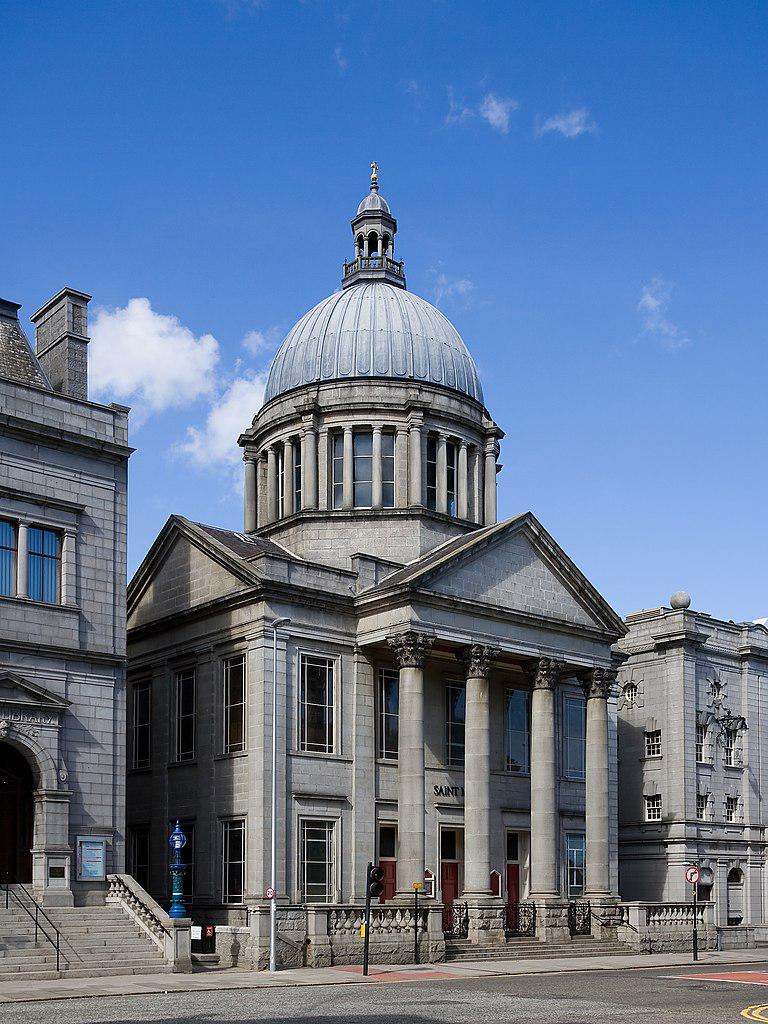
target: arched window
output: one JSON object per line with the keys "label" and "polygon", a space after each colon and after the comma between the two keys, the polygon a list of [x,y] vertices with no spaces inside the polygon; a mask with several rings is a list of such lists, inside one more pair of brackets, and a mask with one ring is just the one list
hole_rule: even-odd
{"label": "arched window", "polygon": [[372,231],[367,235],[368,247],[368,253],[371,258],[378,256],[378,236],[376,232]]}
{"label": "arched window", "polygon": [[739,868],[732,868],[729,872],[727,878],[727,925],[738,925],[742,923],[743,919],[743,875]]}
{"label": "arched window", "polygon": [[356,249],[356,256],[361,257],[364,251],[364,246],[363,235],[359,234],[356,239],[355,243]]}

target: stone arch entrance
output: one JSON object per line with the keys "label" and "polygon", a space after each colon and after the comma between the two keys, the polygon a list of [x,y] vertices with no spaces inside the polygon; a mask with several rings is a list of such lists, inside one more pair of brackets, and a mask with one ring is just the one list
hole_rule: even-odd
{"label": "stone arch entrance", "polygon": [[743,921],[743,889],[744,885],[742,871],[738,868],[734,867],[728,872],[727,881],[727,925],[740,925]]}
{"label": "stone arch entrance", "polygon": [[34,798],[35,782],[32,770],[28,762],[20,752],[8,743],[0,742],[0,882],[7,878],[27,884],[32,882],[32,850],[34,834]]}

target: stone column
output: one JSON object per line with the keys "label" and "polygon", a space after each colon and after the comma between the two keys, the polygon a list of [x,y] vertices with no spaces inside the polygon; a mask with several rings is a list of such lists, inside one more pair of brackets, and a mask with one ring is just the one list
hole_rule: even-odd
{"label": "stone column", "polygon": [[77,560],[76,543],[76,532],[72,529],[67,529],[63,535],[61,566],[61,602],[65,605],[76,605]]}
{"label": "stone column", "polygon": [[564,662],[549,658],[540,658],[532,674],[531,757],[531,899],[558,898],[560,888],[558,878],[558,852],[559,828],[557,790],[557,756],[554,701],[556,687]]}
{"label": "stone column", "polygon": [[265,451],[261,451],[258,456],[257,471],[257,526],[264,526],[269,520],[267,481],[267,455]]}
{"label": "stone column", "polygon": [[29,596],[28,581],[28,524],[20,522],[18,526],[17,549],[17,596],[25,598]]}
{"label": "stone column", "polygon": [[423,882],[425,866],[425,765],[424,742],[424,690],[423,667],[434,641],[431,636],[410,630],[387,637],[387,641],[399,663],[398,820],[398,859],[397,872],[398,892],[409,899],[413,898],[413,882]]}
{"label": "stone column", "polygon": [[372,507],[379,510],[382,506],[382,471],[381,450],[382,430],[381,426],[374,426],[372,433]]}
{"label": "stone column", "polygon": [[469,486],[468,463],[468,446],[466,440],[461,440],[459,444],[458,456],[457,479],[456,487],[458,492],[457,499],[457,510],[459,518],[467,520],[469,514],[468,509],[468,492]]}
{"label": "stone column", "polygon": [[493,661],[498,656],[499,648],[475,643],[459,655],[466,667],[465,768],[465,877],[464,888],[465,894],[490,896],[490,842],[491,820],[490,759],[490,673]]}
{"label": "stone column", "polygon": [[278,507],[278,502],[279,492],[278,485],[277,454],[275,446],[270,446],[267,452],[267,479],[268,501],[268,514],[270,523],[276,521],[280,516],[280,511]]}
{"label": "stone column", "polygon": [[256,530],[257,524],[257,468],[255,456],[248,454],[245,458],[244,511],[244,529],[247,534]]}
{"label": "stone column", "polygon": [[294,461],[293,442],[291,438],[283,442],[283,508],[282,513],[285,517],[291,515],[295,510],[294,473]]}
{"label": "stone column", "polygon": [[306,424],[302,433],[302,507],[306,509],[316,509],[318,505],[318,478],[317,455],[317,437],[315,429],[311,424]]}
{"label": "stone column", "polygon": [[343,494],[342,505],[343,509],[348,510],[354,508],[354,483],[353,454],[353,434],[352,427],[344,427],[343,434]]}
{"label": "stone column", "polygon": [[484,459],[481,451],[477,446],[473,446],[473,453],[472,457],[473,469],[473,474],[472,472],[474,501],[473,520],[481,526],[484,521],[484,497],[483,474]]}
{"label": "stone column", "polygon": [[497,520],[497,495],[496,472],[496,462],[498,451],[498,446],[495,438],[491,438],[486,441],[485,452],[485,506],[484,521],[485,525],[495,524]]}
{"label": "stone column", "polygon": [[437,512],[447,513],[448,509],[447,496],[447,438],[445,434],[441,432],[438,435],[437,448],[436,471],[437,478],[436,497]]}
{"label": "stone column", "polygon": [[614,670],[596,667],[581,680],[586,699],[586,894],[591,897],[610,896],[610,856],[609,833],[610,822],[609,799],[609,768],[608,699],[617,674]]}
{"label": "stone column", "polygon": [[318,437],[317,477],[318,481],[318,509],[323,510],[328,509],[329,493],[329,475],[330,467],[329,434],[327,429],[320,429]]}
{"label": "stone column", "polygon": [[408,454],[408,433],[403,427],[397,427],[395,441],[395,507],[404,509],[408,504],[407,486],[408,478]]}
{"label": "stone column", "polygon": [[422,447],[421,420],[417,421],[411,421],[409,428],[409,506],[423,506],[422,459]]}

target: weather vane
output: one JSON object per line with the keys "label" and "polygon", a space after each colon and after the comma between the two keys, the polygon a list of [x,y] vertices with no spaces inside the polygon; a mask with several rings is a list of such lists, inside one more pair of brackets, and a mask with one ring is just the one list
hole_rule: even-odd
{"label": "weather vane", "polygon": [[378,174],[379,166],[376,161],[371,163],[372,174],[371,175],[371,186],[378,186]]}

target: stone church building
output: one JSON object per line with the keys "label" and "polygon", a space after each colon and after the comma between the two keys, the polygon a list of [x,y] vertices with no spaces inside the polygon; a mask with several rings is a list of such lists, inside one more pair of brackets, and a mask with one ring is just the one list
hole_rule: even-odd
{"label": "stone church building", "polygon": [[123,406],[92,403],[87,394],[87,294],[64,288],[34,315],[35,351],[30,346],[18,320],[19,304],[0,299],[0,880],[30,885],[43,904],[63,907],[103,900],[107,872],[124,871],[125,582],[126,578],[128,410]]}
{"label": "stone church building", "polygon": [[521,930],[520,914],[535,902],[537,939],[568,943],[581,901],[606,912],[591,923],[597,937],[618,897],[616,706],[613,688],[625,626],[530,511],[497,522],[496,483],[502,431],[486,408],[476,367],[460,335],[440,311],[406,289],[405,267],[395,249],[397,222],[378,189],[377,170],[352,222],[353,255],[343,268],[342,288],[314,306],[290,331],[273,361],[263,406],[239,438],[245,465],[245,523],[240,534],[171,516],[129,586],[128,787],[128,870],[159,899],[167,895],[167,833],[178,817],[189,835],[187,885],[195,918],[248,929],[253,955],[263,962],[271,834],[272,730],[276,729],[276,887],[283,962],[308,943],[311,962],[327,962],[357,935],[368,861],[381,862],[387,875],[380,926],[397,939],[398,909],[412,902],[414,883],[425,885],[425,942],[440,943],[445,936],[489,943]]}

